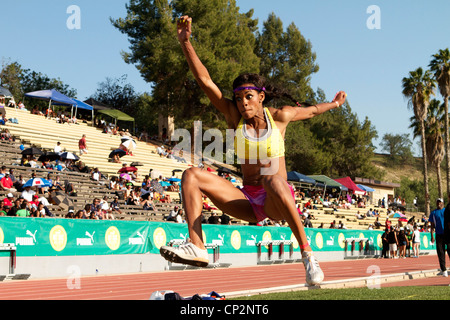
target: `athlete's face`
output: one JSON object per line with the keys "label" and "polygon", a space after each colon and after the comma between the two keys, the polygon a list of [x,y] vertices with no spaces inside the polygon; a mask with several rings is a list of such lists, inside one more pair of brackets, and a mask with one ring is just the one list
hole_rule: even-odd
{"label": "athlete's face", "polygon": [[[262,110],[262,103],[264,100],[265,95],[264,92],[259,92],[256,90],[245,89],[240,91],[235,92],[235,100],[239,111],[244,118],[244,119],[248,119],[252,118]],[[244,84],[240,87],[245,87],[254,86],[253,84]]]}

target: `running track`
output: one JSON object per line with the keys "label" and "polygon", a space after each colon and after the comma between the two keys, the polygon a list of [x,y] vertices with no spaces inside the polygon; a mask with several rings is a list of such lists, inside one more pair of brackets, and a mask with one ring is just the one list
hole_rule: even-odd
{"label": "running track", "polygon": [[[243,293],[255,294],[263,292],[269,288],[275,288],[280,291],[294,289],[308,289],[304,286],[305,278],[305,272],[302,264],[295,263],[278,265],[230,268],[156,272],[105,276],[101,275],[80,278],[78,283],[69,280],[69,286],[73,287],[79,284],[79,288],[68,289],[68,279],[24,280],[11,280],[0,282],[0,300],[148,300],[152,292],[159,290],[171,290],[177,292],[182,296],[191,296],[197,293],[202,294],[213,291],[230,296]],[[450,277],[434,276],[433,272],[437,271],[438,265],[437,256],[433,255],[418,258],[394,259],[369,259],[326,262],[320,262],[325,275],[323,287],[332,286],[340,287],[362,278],[366,278],[373,275],[372,269],[383,277],[401,274],[418,274],[422,271],[427,271],[427,276],[414,279],[397,282],[393,276],[390,282],[383,282],[380,286],[405,285],[437,285],[450,286]]]}

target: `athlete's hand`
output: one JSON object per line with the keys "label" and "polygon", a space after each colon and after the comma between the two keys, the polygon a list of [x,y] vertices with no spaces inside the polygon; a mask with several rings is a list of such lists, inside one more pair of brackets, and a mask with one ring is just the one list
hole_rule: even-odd
{"label": "athlete's hand", "polygon": [[192,18],[186,15],[178,19],[177,24],[177,29],[178,39],[180,42],[184,42],[189,40],[191,35],[192,30],[191,29],[192,22]]}
{"label": "athlete's hand", "polygon": [[342,105],[343,105],[346,99],[347,95],[344,91],[339,91],[334,98],[332,102],[338,102],[340,107]]}

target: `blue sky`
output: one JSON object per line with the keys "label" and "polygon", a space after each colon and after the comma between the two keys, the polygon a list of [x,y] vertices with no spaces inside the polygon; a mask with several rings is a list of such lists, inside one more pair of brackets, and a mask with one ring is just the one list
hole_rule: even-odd
{"label": "blue sky", "polygon": [[[291,22],[297,26],[305,38],[310,40],[317,55],[317,63],[321,70],[311,78],[312,89],[322,88],[330,100],[338,90],[345,90],[352,109],[362,122],[367,116],[378,132],[379,139],[375,142],[376,146],[385,133],[397,134],[410,133],[409,118],[413,115],[401,93],[401,79],[418,67],[427,67],[432,55],[440,49],[450,47],[450,1],[444,0],[425,1],[421,0],[319,0],[315,1],[285,0],[274,1],[264,0],[237,0],[237,4],[244,13],[251,8],[255,9],[254,17],[259,19],[260,27],[272,11],[280,18],[286,28]],[[134,66],[125,64],[119,52],[128,50],[129,44],[128,39],[111,25],[109,18],[125,17],[127,0],[1,0],[3,14],[0,23],[3,36],[0,52],[0,58],[18,62],[24,67],[58,78],[77,90],[79,99],[83,100],[95,92],[99,83],[110,77],[117,78],[125,73],[137,92],[150,92],[150,85],[143,80]],[[67,29],[66,22],[70,16],[66,11],[71,4],[80,7],[81,28],[77,30]],[[369,29],[366,23],[373,13],[367,13],[367,8],[375,4],[380,10],[380,29]],[[414,147],[417,155],[419,149],[415,140]],[[440,94],[436,92],[436,97],[441,100]]]}

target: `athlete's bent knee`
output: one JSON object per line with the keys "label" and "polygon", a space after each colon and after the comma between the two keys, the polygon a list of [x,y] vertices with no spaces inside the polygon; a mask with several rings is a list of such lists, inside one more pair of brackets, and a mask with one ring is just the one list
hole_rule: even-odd
{"label": "athlete's bent knee", "polygon": [[187,183],[192,183],[194,179],[195,180],[198,180],[198,177],[201,171],[201,169],[196,167],[191,167],[183,172],[182,177],[182,184]]}

